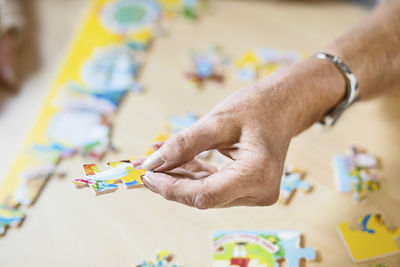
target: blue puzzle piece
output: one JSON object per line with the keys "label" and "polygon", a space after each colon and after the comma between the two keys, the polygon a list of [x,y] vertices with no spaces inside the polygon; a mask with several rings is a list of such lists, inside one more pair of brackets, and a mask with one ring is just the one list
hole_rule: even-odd
{"label": "blue puzzle piece", "polygon": [[350,175],[347,166],[347,157],[343,156],[335,156],[333,159],[333,166],[335,174],[336,186],[338,191],[342,192],[349,193],[352,191],[352,184],[357,182],[357,178],[353,176]]}
{"label": "blue puzzle piece", "polygon": [[169,120],[169,124],[173,133],[176,133],[193,124],[197,121],[197,116],[193,113],[190,112],[182,116],[175,116],[170,118]]}

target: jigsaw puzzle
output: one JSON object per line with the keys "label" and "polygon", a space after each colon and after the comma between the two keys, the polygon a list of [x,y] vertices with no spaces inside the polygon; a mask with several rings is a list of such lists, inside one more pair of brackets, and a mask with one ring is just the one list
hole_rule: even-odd
{"label": "jigsaw puzzle", "polygon": [[333,165],[337,190],[346,193],[354,192],[354,199],[358,201],[364,200],[368,192],[374,192],[379,190],[381,186],[378,176],[373,170],[377,168],[377,159],[373,156],[365,153],[355,147],[350,147],[348,154],[348,156],[335,156],[333,159]]}
{"label": "jigsaw puzzle", "polygon": [[395,239],[400,237],[400,227],[398,227],[392,231],[386,226],[382,218],[379,214],[368,214],[358,219],[359,224],[362,228],[359,230],[351,230],[348,222],[339,223],[338,230],[339,234],[352,260],[356,263],[375,259],[399,253],[400,251]]}
{"label": "jigsaw puzzle", "polygon": [[[20,205],[31,205],[38,196],[48,180],[55,173],[48,170],[56,167],[60,161],[78,153],[85,157],[99,159],[112,148],[110,137],[113,118],[122,100],[127,93],[143,91],[143,87],[137,80],[142,67],[145,51],[151,43],[159,29],[159,22],[164,12],[170,12],[164,4],[173,3],[180,7],[179,12],[185,15],[193,17],[197,16],[202,1],[170,0],[91,0],[90,6],[73,44],[69,48],[64,61],[58,73],[50,87],[42,108],[27,139],[5,178],[1,179],[0,194],[0,205],[7,200],[10,207],[16,208]],[[28,176],[24,175],[30,172],[35,175]],[[92,181],[87,180],[87,186]]]}
{"label": "jigsaw puzzle", "polygon": [[218,231],[213,233],[213,245],[214,249],[213,260],[213,267],[231,266],[246,267],[254,266],[273,267],[278,267],[280,261],[284,259],[287,267],[298,267],[300,259],[314,260],[316,256],[314,248],[300,248],[300,242],[301,234],[297,231]]}
{"label": "jigsaw puzzle", "polygon": [[155,260],[149,261],[145,261],[139,265],[136,266],[138,267],[178,267],[178,265],[177,265],[172,262],[173,258],[173,255],[167,250],[163,249],[156,251],[156,255]]}
{"label": "jigsaw puzzle", "polygon": [[9,208],[4,205],[0,205],[0,235],[4,234],[7,227],[18,227],[22,222],[24,218],[24,213],[17,209],[15,209]]}
{"label": "jigsaw puzzle", "polygon": [[304,56],[300,53],[296,51],[284,51],[268,48],[255,48],[257,49],[248,50],[242,55],[236,59],[235,64],[237,71],[237,76],[241,79],[246,81],[250,81],[267,76],[281,67],[290,64],[303,58]]}
{"label": "jigsaw puzzle", "polygon": [[193,83],[199,87],[203,85],[206,81],[223,82],[224,78],[223,73],[223,69],[224,65],[228,63],[229,59],[225,56],[224,56],[219,48],[215,46],[211,46],[203,51],[197,52],[192,52],[191,58],[192,62],[192,68],[194,69],[186,73],[186,77]]}
{"label": "jigsaw puzzle", "polygon": [[99,171],[97,164],[88,164],[84,165],[85,177],[84,179],[74,179],[73,182],[77,188],[89,187],[92,189],[96,196],[107,193],[114,192],[118,189],[117,183],[124,183],[127,188],[131,188],[140,187],[143,185],[141,178],[141,176],[145,174],[146,171],[142,169],[135,169],[129,160],[124,161],[119,161],[107,163],[109,168],[104,171]]}
{"label": "jigsaw puzzle", "polygon": [[279,200],[281,203],[288,204],[291,198],[295,191],[296,190],[300,190],[304,192],[309,192],[312,188],[311,184],[302,180],[303,176],[304,176],[304,172],[298,169],[294,169],[292,170],[286,170],[283,175],[281,181],[281,186]]}

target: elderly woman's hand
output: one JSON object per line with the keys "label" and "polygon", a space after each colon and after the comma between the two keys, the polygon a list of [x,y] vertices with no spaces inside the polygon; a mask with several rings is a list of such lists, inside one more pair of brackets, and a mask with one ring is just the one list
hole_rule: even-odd
{"label": "elderly woman's hand", "polygon": [[[164,143],[155,144],[156,151],[149,158],[133,163],[153,172],[149,172],[142,178],[145,185],[154,192],[161,194],[164,198],[202,209],[233,206],[272,205],[277,201],[280,190],[280,182],[286,154],[291,138],[322,117],[324,113],[341,101],[345,93],[345,82],[339,71],[331,63],[316,59],[311,59],[293,65],[248,88],[236,92],[224,100],[196,123],[171,137]],[[229,163],[218,170],[214,167],[195,161],[195,156],[204,151],[215,149],[231,159]]]}

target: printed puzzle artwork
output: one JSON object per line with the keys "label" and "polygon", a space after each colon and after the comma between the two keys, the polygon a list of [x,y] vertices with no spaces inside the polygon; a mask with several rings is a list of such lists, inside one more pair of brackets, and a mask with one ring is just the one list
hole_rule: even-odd
{"label": "printed puzzle artwork", "polygon": [[233,266],[244,267],[256,266],[269,267],[278,267],[280,261],[285,260],[287,267],[298,267],[300,259],[314,260],[316,256],[315,250],[311,247],[305,248],[300,248],[300,240],[301,236],[298,231],[218,231],[213,233],[213,245],[214,249],[213,260],[213,267]]}
{"label": "printed puzzle artwork", "polygon": [[225,65],[229,62],[229,58],[228,58],[222,54],[221,49],[215,46],[211,46],[203,51],[198,51],[192,52],[191,58],[192,62],[193,70],[186,73],[186,77],[193,83],[197,86],[201,87],[206,81],[212,81],[221,83],[224,79],[223,72],[224,65]]}
{"label": "printed puzzle artwork", "polygon": [[392,231],[385,224],[382,218],[379,214],[367,214],[359,219],[359,225],[362,227],[361,230],[354,230],[350,229],[350,224],[346,222],[339,224],[338,229],[339,234],[352,260],[356,263],[375,259],[399,253],[400,249],[397,244],[395,239],[400,237],[400,227],[398,227]]}
{"label": "printed puzzle artwork", "polygon": [[11,208],[4,206],[6,205],[0,205],[0,235],[4,234],[7,227],[18,227],[21,223],[24,218],[24,213],[16,209],[9,209]]}
{"label": "printed puzzle artwork", "polygon": [[358,201],[364,200],[368,192],[374,192],[379,190],[381,186],[378,176],[373,170],[377,168],[378,164],[377,158],[363,152],[359,149],[355,147],[351,147],[348,152],[348,156],[335,156],[333,160],[333,169],[334,167],[336,186],[338,191],[346,193],[354,192],[354,199]]}
{"label": "printed puzzle artwork", "polygon": [[178,265],[172,262],[173,260],[173,256],[168,250],[162,249],[163,250],[159,250],[156,252],[156,256],[154,260],[151,260],[145,261],[139,265],[136,266],[139,267],[178,267]]}
{"label": "printed puzzle artwork", "polygon": [[173,2],[198,14],[196,10],[201,1],[126,0],[92,0],[90,8],[78,34],[65,59],[60,70],[48,92],[48,96],[34,126],[10,170],[0,186],[0,204],[7,202],[9,209],[13,210],[22,205],[32,205],[50,177],[58,173],[57,167],[60,161],[76,154],[95,159],[99,159],[112,148],[110,137],[113,119],[123,98],[130,92],[140,92],[143,88],[137,79],[144,62],[143,61],[146,50],[153,40],[159,27],[159,21],[163,12],[167,12],[164,8],[166,3]]}
{"label": "printed puzzle artwork", "polygon": [[199,17],[206,9],[206,5],[205,1],[201,0],[159,0],[159,1],[163,8],[164,12],[164,14],[168,17],[174,17],[180,15],[188,19],[195,19]]}
{"label": "printed puzzle artwork", "polygon": [[309,192],[312,188],[311,184],[302,180],[303,176],[304,176],[304,172],[298,169],[288,169],[283,173],[281,181],[281,184],[279,200],[281,203],[288,204],[291,198],[296,190],[300,190],[304,192]]}
{"label": "printed puzzle artwork", "polygon": [[118,188],[117,183],[124,183],[128,189],[132,188],[141,187],[143,183],[140,177],[146,173],[146,171],[142,169],[135,169],[129,160],[124,161],[119,161],[107,163],[109,167],[106,171],[100,171],[96,164],[89,164],[83,165],[86,178],[82,179],[74,179],[73,182],[77,188],[90,187],[96,196],[107,193],[115,192]]}
{"label": "printed puzzle artwork", "polygon": [[279,68],[300,60],[305,56],[296,51],[284,51],[268,48],[257,48],[255,49],[249,50],[236,59],[235,64],[237,71],[237,75],[241,80],[248,81],[253,81],[256,79],[265,77],[275,71]]}

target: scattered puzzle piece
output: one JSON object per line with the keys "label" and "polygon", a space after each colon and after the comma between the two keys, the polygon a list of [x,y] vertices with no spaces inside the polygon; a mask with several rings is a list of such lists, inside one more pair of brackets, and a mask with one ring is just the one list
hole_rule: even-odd
{"label": "scattered puzzle piece", "polygon": [[188,19],[195,19],[199,17],[201,13],[203,13],[205,9],[205,1],[203,0],[158,0],[162,6],[165,13],[167,17],[174,17],[178,15],[182,15],[184,17]]}
{"label": "scattered puzzle piece", "polygon": [[149,261],[145,261],[136,267],[177,267],[179,266],[173,263],[172,264],[173,256],[168,250],[163,249],[156,251],[156,255],[155,260]]}
{"label": "scattered puzzle piece", "polygon": [[169,119],[169,127],[172,132],[172,133],[176,133],[184,129],[185,128],[190,126],[196,122],[198,118],[197,117],[194,113],[190,112],[182,116],[174,116]]}
{"label": "scattered puzzle piece", "polygon": [[24,217],[24,213],[17,209],[12,209],[7,207],[3,205],[0,205],[0,235],[4,234],[7,227],[17,227],[21,224]]}
{"label": "scattered puzzle piece", "polygon": [[397,227],[394,231],[390,231],[387,227],[379,214],[369,214],[359,219],[359,223],[363,228],[360,230],[351,230],[348,222],[341,223],[338,227],[339,234],[352,260],[356,263],[379,258],[399,253],[400,250],[396,243],[395,238],[400,238],[400,227]]}
{"label": "scattered puzzle piece", "polygon": [[127,188],[133,188],[138,187],[143,185],[141,178],[141,176],[145,174],[146,171],[142,169],[135,169],[129,160],[125,161],[121,161],[111,162],[107,164],[110,167],[106,170],[100,172],[96,164],[88,164],[84,165],[84,169],[86,178],[84,179],[74,179],[73,183],[75,184],[77,188],[80,188],[88,186],[93,190],[96,195],[99,195],[116,191],[118,187],[117,183],[123,182]]}
{"label": "scattered puzzle piece", "polygon": [[254,266],[273,267],[279,266],[279,261],[285,259],[287,267],[298,267],[300,259],[304,258],[308,260],[313,260],[316,256],[315,252],[313,248],[300,248],[300,233],[297,231],[218,231],[213,233],[213,244],[214,248],[213,263],[213,267],[231,266],[246,267]]}
{"label": "scattered puzzle piece", "polygon": [[200,87],[208,80],[216,82],[223,82],[224,78],[222,71],[223,67],[229,60],[227,57],[223,56],[219,48],[215,46],[212,46],[201,52],[196,52],[192,54],[192,60],[193,70],[186,73],[186,77],[192,82],[196,85]]}
{"label": "scattered puzzle piece", "polygon": [[347,156],[335,156],[333,159],[333,169],[334,167],[336,186],[338,191],[348,193],[353,192],[355,200],[359,201],[363,200],[368,192],[374,192],[380,190],[380,182],[377,175],[371,171],[372,169],[377,168],[377,159],[373,156],[362,152],[358,149],[354,147],[351,147]]}
{"label": "scattered puzzle piece", "polygon": [[249,50],[242,55],[236,59],[235,64],[237,71],[237,76],[241,79],[247,81],[252,81],[258,78],[261,78],[266,76],[277,70],[279,68],[287,65],[299,60],[303,57],[299,52],[295,51],[283,51],[267,48],[259,48],[255,49]]}
{"label": "scattered puzzle piece", "polygon": [[289,171],[285,171],[282,177],[281,181],[281,185],[279,201],[285,204],[287,204],[290,200],[296,189],[298,189],[304,192],[308,192],[310,191],[312,187],[310,183],[303,181],[302,182],[303,175],[304,177],[304,172],[298,169],[296,169]]}

